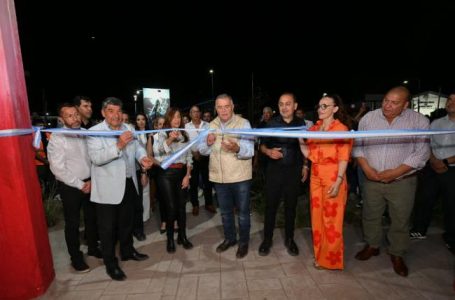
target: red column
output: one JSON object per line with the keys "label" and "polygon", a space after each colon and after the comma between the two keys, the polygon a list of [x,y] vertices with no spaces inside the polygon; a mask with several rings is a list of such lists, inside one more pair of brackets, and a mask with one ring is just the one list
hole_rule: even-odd
{"label": "red column", "polygon": [[[41,196],[41,192],[33,159],[34,154],[31,142],[31,135],[10,137],[0,137],[1,160],[0,167],[0,299],[25,299],[38,296],[44,293],[49,286],[55,276]],[[0,130],[19,128],[30,128],[31,126],[17,25],[14,4],[14,0],[0,0]]]}

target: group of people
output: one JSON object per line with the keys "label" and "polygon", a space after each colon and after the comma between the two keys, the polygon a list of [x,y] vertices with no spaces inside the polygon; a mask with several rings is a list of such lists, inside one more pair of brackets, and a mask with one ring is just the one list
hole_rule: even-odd
{"label": "group of people", "polygon": [[[193,247],[186,233],[186,200],[185,191],[189,186],[194,216],[199,212],[198,192],[199,178],[203,180],[206,209],[215,213],[211,188],[215,189],[224,231],[224,240],[216,248],[218,254],[237,244],[236,258],[243,258],[248,254],[250,234],[250,191],[253,172],[254,140],[234,133],[224,133],[225,129],[251,129],[249,121],[234,113],[233,97],[222,93],[215,100],[216,118],[209,123],[202,121],[200,109],[194,105],[190,111],[191,122],[184,125],[181,110],[170,108],[162,121],[162,128],[172,129],[154,135],[135,138],[131,128],[122,121],[122,102],[116,98],[107,98],[102,105],[103,122],[88,130],[125,130],[119,137],[52,134],[48,147],[51,169],[62,186],[62,196],[65,214],[65,235],[73,267],[77,270],[89,270],[79,249],[78,232],[80,207],[93,212],[86,214],[86,230],[94,229],[88,239],[89,253],[103,258],[107,272],[115,281],[127,278],[119,266],[114,250],[116,239],[120,241],[121,260],[145,260],[148,256],[135,251],[132,239],[134,224],[135,209],[141,185],[145,185],[148,169],[154,169],[162,211],[161,215],[167,237],[166,251],[175,253],[174,231],[178,232],[177,243],[187,250]],[[455,135],[431,137],[431,151],[428,137],[337,139],[299,139],[283,137],[261,138],[259,150],[265,158],[265,212],[263,240],[258,249],[259,255],[268,255],[272,247],[276,215],[281,199],[284,200],[285,222],[285,245],[289,254],[294,256],[300,253],[294,238],[294,230],[299,183],[309,180],[311,218],[315,267],[319,269],[344,269],[343,221],[348,193],[346,170],[349,161],[355,157],[366,178],[363,183],[363,228],[366,245],[355,257],[359,260],[366,260],[378,255],[383,242],[382,216],[387,206],[391,221],[387,236],[389,244],[388,249],[394,271],[401,276],[407,276],[408,270],[403,257],[409,246],[409,230],[417,182],[417,171],[424,167],[429,158],[431,166],[437,175],[434,179],[446,198],[448,214],[454,214],[453,189],[449,183],[455,173]],[[367,113],[360,121],[359,130],[415,129],[429,129],[429,121],[422,115],[409,109],[410,94],[407,88],[399,86],[389,90],[383,100],[381,108]],[[349,131],[351,125],[340,96],[333,94],[322,97],[317,105],[318,121],[307,129],[311,131]],[[298,104],[295,95],[286,91],[278,99],[279,115],[263,124],[267,128],[296,127],[310,125],[295,115]],[[65,127],[77,129],[85,124],[78,106],[68,105],[60,107],[59,115]],[[160,163],[181,150],[205,129],[214,129],[164,170],[159,167]],[[434,128],[455,128],[455,93],[447,101],[448,116],[436,123]],[[446,223],[446,240],[452,244],[455,236],[454,222],[448,219]],[[101,242],[101,252],[97,245],[97,237]],[[236,214],[238,218],[238,235],[236,228]],[[136,128],[142,130],[146,129],[145,125]]]}

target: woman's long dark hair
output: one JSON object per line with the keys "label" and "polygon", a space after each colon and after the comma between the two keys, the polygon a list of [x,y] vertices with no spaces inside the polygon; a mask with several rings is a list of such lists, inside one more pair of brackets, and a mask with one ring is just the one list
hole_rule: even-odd
{"label": "woman's long dark hair", "polygon": [[[183,116],[181,111],[177,108],[170,107],[166,113],[164,117],[165,121],[163,127],[164,128],[171,128],[171,122],[177,112],[180,113],[181,118],[180,127],[178,128],[184,128],[183,120]],[[181,131],[182,136],[184,137],[184,141],[182,142],[188,142],[189,138],[187,132],[185,131]],[[170,133],[170,131],[169,130],[167,133],[168,137]]]}
{"label": "woman's long dark hair", "polygon": [[[138,126],[136,121],[138,116],[143,116],[145,119],[145,130],[149,130],[150,128],[148,123],[148,119],[146,115],[143,113],[137,113],[134,120],[135,128],[137,130],[141,130]],[[150,133],[147,133],[146,135],[147,139],[150,135]]]}
{"label": "woman's long dark hair", "polygon": [[137,113],[134,120],[135,124],[135,128],[136,130],[140,130],[140,128],[138,126],[136,121],[138,116],[143,116],[145,119],[145,130],[149,130],[150,129],[148,120],[147,116],[143,113]]}
{"label": "woman's long dark hair", "polygon": [[339,120],[342,123],[347,126],[350,131],[352,128],[352,122],[351,118],[347,113],[345,108],[341,97],[337,94],[327,94],[325,97],[331,98],[334,102],[334,103],[338,108],[337,112],[334,114],[334,118]]}

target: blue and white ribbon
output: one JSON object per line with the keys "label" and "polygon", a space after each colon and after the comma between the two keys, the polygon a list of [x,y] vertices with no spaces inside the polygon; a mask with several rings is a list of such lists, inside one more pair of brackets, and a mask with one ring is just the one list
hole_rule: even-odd
{"label": "blue and white ribbon", "polygon": [[160,164],[163,169],[167,169],[173,162],[191,148],[194,144],[198,143],[204,139],[207,135],[209,131],[210,130],[204,130],[198,137],[189,143],[183,148],[173,154],[168,158]]}
{"label": "blue and white ribbon", "polygon": [[25,135],[30,134],[36,132],[34,131],[36,130],[28,128],[30,129],[10,129],[0,130],[0,137],[15,136],[21,135]]}
{"label": "blue and white ribbon", "polygon": [[[220,130],[208,129],[187,129],[175,128],[155,130],[133,131],[135,135],[179,130],[192,131],[203,131],[196,139],[161,163],[161,167],[164,169],[168,168],[175,160],[191,148],[195,144],[201,142],[207,135],[210,132],[217,134],[231,134],[238,135],[242,138],[263,137],[307,138],[316,139],[348,139],[371,138],[398,137],[425,136],[448,134],[455,134],[455,130],[404,130],[381,130],[359,131],[334,131],[330,132],[312,131],[307,131],[305,127],[290,127],[286,128],[273,128],[251,129],[224,129]],[[90,130],[77,130],[62,128],[43,129],[39,127],[33,127],[33,129],[14,129],[0,130],[0,137],[4,137],[31,134],[35,132],[33,144],[34,143],[35,148],[39,148],[41,137],[41,132],[45,132],[82,135],[87,136],[120,136],[125,131],[121,130],[96,131]]]}

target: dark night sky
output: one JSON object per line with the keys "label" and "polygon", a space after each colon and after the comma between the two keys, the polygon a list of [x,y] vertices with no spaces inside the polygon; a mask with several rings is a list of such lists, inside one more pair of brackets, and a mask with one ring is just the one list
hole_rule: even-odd
{"label": "dark night sky", "polygon": [[236,102],[246,102],[251,96],[251,73],[254,72],[254,83],[274,104],[283,90],[295,91],[303,107],[312,107],[324,92],[337,92],[348,102],[359,102],[365,93],[381,93],[405,79],[410,79],[410,90],[417,92],[417,78],[421,83],[421,90],[442,88],[445,93],[455,87],[453,48],[448,47],[454,35],[455,1],[396,1],[389,4],[385,1],[370,1],[362,5],[340,0],[336,5],[323,1],[290,5],[275,1],[265,4],[261,2],[234,5],[232,1],[227,4],[208,5],[167,1],[165,5],[149,1],[125,1],[121,4],[97,1],[54,1],[44,4],[37,1],[15,0],[25,69],[30,73],[27,79],[31,110],[43,111],[42,90],[49,103],[49,110],[55,109],[55,103],[69,100],[76,94],[88,94],[96,103],[108,96],[117,96],[131,104],[134,91],[140,87],[171,88],[171,102],[182,107],[209,99],[211,87],[209,69],[214,68],[215,93],[226,92],[231,94]]}

